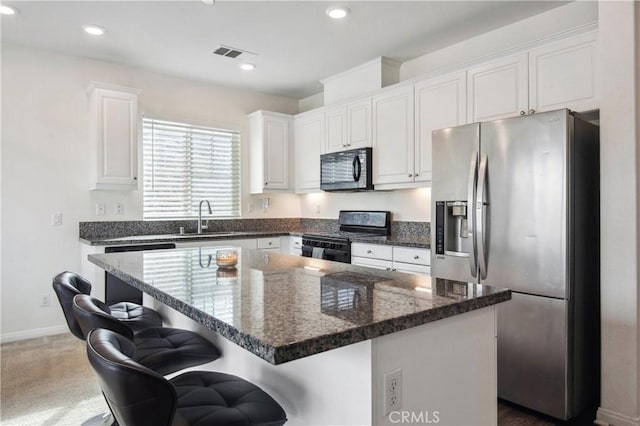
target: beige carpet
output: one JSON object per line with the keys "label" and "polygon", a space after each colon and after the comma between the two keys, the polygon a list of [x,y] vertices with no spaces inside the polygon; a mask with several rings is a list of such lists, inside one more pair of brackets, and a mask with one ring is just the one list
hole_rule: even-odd
{"label": "beige carpet", "polygon": [[0,347],[1,364],[0,389],[0,423],[5,426],[47,425],[96,425],[100,423],[95,416],[108,411],[93,372],[87,360],[85,344],[70,334],[61,335],[4,344]]}

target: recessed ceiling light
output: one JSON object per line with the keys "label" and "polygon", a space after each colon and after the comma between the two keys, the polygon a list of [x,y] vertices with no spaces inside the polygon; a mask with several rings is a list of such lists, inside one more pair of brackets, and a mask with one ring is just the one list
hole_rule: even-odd
{"label": "recessed ceiling light", "polygon": [[0,14],[5,15],[14,15],[16,14],[16,10],[13,8],[9,6],[4,5],[0,5]]}
{"label": "recessed ceiling light", "polygon": [[249,63],[242,63],[239,65],[242,70],[249,71],[253,70],[257,67],[253,64]]}
{"label": "recessed ceiling light", "polygon": [[83,30],[87,33],[91,35],[96,35],[94,36],[102,35],[106,32],[104,28],[97,25],[92,24],[82,25]]}
{"label": "recessed ceiling light", "polygon": [[331,7],[326,10],[326,14],[333,19],[342,19],[346,17],[349,13],[349,9],[345,7]]}

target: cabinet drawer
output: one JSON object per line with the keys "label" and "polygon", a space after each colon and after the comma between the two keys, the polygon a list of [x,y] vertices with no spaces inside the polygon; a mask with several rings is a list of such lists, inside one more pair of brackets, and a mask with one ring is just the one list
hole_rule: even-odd
{"label": "cabinet drawer", "polygon": [[393,250],[392,246],[379,245],[373,244],[369,244],[353,243],[351,246],[351,252],[352,256],[379,259],[392,261],[393,257]]}
{"label": "cabinet drawer", "polygon": [[302,246],[302,237],[291,237],[290,242],[290,249],[293,250],[301,250]]}
{"label": "cabinet drawer", "polygon": [[261,238],[257,239],[257,247],[258,249],[262,249],[279,248],[280,246],[280,238],[278,237],[272,237],[268,238]]}
{"label": "cabinet drawer", "polygon": [[382,260],[369,258],[357,257],[352,257],[351,262],[352,265],[368,267],[377,269],[388,270],[392,269],[392,262],[387,260]]}
{"label": "cabinet drawer", "polygon": [[408,263],[397,262],[393,261],[393,269],[399,272],[414,274],[423,274],[430,275],[430,267],[423,265],[419,265]]}
{"label": "cabinet drawer", "polygon": [[393,260],[397,262],[407,263],[426,266],[430,265],[430,250],[426,249],[413,248],[409,247],[397,247],[397,246],[393,248]]}

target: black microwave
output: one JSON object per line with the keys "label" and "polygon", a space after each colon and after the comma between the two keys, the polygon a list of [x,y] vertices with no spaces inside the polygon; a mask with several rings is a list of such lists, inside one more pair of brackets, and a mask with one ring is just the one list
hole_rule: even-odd
{"label": "black microwave", "polygon": [[368,147],[325,154],[320,156],[321,168],[321,180],[320,189],[326,191],[356,191],[373,190],[374,188],[372,181],[372,148]]}

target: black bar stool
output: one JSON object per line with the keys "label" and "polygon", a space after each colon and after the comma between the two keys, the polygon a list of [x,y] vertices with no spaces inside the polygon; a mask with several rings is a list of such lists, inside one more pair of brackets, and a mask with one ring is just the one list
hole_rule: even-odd
{"label": "black bar stool", "polygon": [[213,361],[220,357],[220,351],[211,343],[199,335],[191,331],[180,329],[160,327],[154,327],[145,329],[136,333],[124,322],[118,320],[109,313],[107,305],[96,299],[84,294],[74,296],[73,303],[73,309],[76,319],[85,338],[91,330],[99,328],[107,329],[119,334],[130,340],[136,349],[135,354],[135,361],[156,372],[163,375],[169,374],[185,368]]}
{"label": "black bar stool", "polygon": [[[53,279],[53,287],[62,308],[66,321],[71,332],[77,337],[83,340],[85,337],[80,328],[75,318],[72,307],[73,297],[79,294],[90,294],[92,286],[89,281],[77,274],[67,271],[57,274]],[[152,327],[162,327],[162,319],[160,315],[152,309],[130,302],[121,302],[107,307],[110,314],[119,320],[127,323],[133,330],[137,331]]]}
{"label": "black bar stool", "polygon": [[120,426],[203,426],[207,425],[268,426],[282,425],[287,421],[285,411],[272,397],[255,385],[236,376],[221,373],[197,371],[184,373],[170,380],[165,378],[135,361],[136,345],[121,335],[105,329],[93,329],[87,337],[87,351],[89,360],[98,377],[101,388],[113,415]]}

